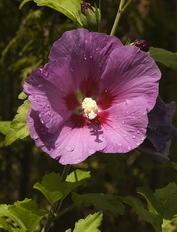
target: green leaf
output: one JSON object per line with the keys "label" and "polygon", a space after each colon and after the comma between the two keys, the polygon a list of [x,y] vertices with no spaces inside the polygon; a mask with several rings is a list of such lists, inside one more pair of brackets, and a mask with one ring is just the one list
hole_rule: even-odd
{"label": "green leaf", "polygon": [[[28,231],[29,232],[35,231],[34,230],[39,222],[44,216],[46,213],[47,212],[39,211],[36,201],[30,199],[26,199],[23,201],[18,201],[14,203],[14,205],[9,206],[8,209],[11,214],[17,218],[21,219],[20,220]],[[23,226],[22,229],[24,229]]]}
{"label": "green leaf", "polygon": [[43,194],[51,204],[52,204],[58,200],[65,197],[74,189],[79,186],[83,184],[83,183],[86,178],[90,178],[90,173],[85,171],[80,170],[76,170],[68,175],[66,179],[66,181],[62,182],[61,179],[60,174],[53,173],[46,175],[42,178],[42,181],[40,185],[40,183],[36,183],[34,186],[35,189],[37,189],[43,193]]}
{"label": "green leaf", "polygon": [[152,224],[156,232],[162,232],[162,226],[161,228],[162,221],[162,217],[160,215],[152,213],[145,209],[142,203],[139,199],[133,198],[124,197],[120,197],[123,202],[133,207],[137,214],[142,217],[142,219]]}
{"label": "green leaf", "polygon": [[171,163],[173,167],[173,168],[177,170],[177,163],[173,162],[171,162]]}
{"label": "green leaf", "polygon": [[99,210],[103,211],[107,210],[123,215],[124,213],[124,207],[122,203],[122,202],[118,196],[111,196],[100,193],[96,193],[86,194],[81,195],[74,193],[72,193],[72,198],[75,203],[78,204],[84,203],[86,206],[91,204],[96,208]]}
{"label": "green leaf", "polygon": [[[100,230],[98,228],[100,225],[103,217],[102,212],[97,212],[99,213],[96,213],[92,215],[91,214],[86,217],[85,219],[81,219],[77,222],[75,223],[75,227],[73,231],[74,232],[100,232]],[[66,230],[68,231],[64,231],[67,232],[71,232],[71,229]]]}
{"label": "green leaf", "polygon": [[45,175],[42,179],[41,185],[40,183],[36,183],[33,187],[33,188],[37,189],[41,192],[43,193],[43,194],[51,204],[52,204],[58,200],[59,200],[64,196],[65,188],[65,183],[63,182],[61,182],[61,178],[59,173],[50,173],[52,174]]}
{"label": "green leaf", "polygon": [[148,206],[148,210],[153,213],[160,214],[162,217],[164,213],[164,208],[162,203],[154,194],[151,190],[151,189],[144,187],[139,187],[138,189],[137,187],[137,192],[145,197],[147,201]]}
{"label": "green leaf", "polygon": [[174,53],[170,51],[164,50],[166,49],[151,47],[148,53],[149,53],[152,58],[157,62],[159,62],[166,66],[167,67],[171,68],[172,69],[177,70],[177,53]]}
{"label": "green leaf", "polygon": [[1,133],[5,135],[9,132],[10,126],[11,121],[0,121],[0,133]]}
{"label": "green leaf", "polygon": [[25,225],[23,223],[20,218],[16,217],[14,214],[9,211],[9,206],[4,204],[0,205],[0,214],[1,218],[3,216],[7,217],[17,224],[20,228],[25,229],[26,229]]}
{"label": "green leaf", "polygon": [[0,228],[2,228],[10,232],[13,232],[12,228],[10,227],[6,220],[7,219],[1,218],[0,219]]}
{"label": "green leaf", "polygon": [[23,104],[18,108],[17,113],[18,113],[13,120],[10,125],[10,128],[6,136],[5,141],[5,145],[7,146],[11,144],[16,140],[18,139],[22,139],[28,136],[29,134],[28,126],[27,125],[26,120],[26,116],[29,109],[30,105],[31,104],[29,100],[25,100]]}
{"label": "green leaf", "polygon": [[[81,1],[79,0],[34,0],[35,3],[39,6],[46,6],[51,8],[63,14],[75,22],[80,26],[82,26],[81,19],[80,21],[81,8],[81,4],[80,6]],[[19,9],[20,8],[21,9],[26,2],[30,1],[32,0],[24,0],[20,5]]]}
{"label": "green leaf", "polygon": [[175,182],[168,184],[166,187],[156,190],[154,194],[158,199],[160,199],[163,204],[163,206],[165,210],[164,211],[163,217],[164,221],[162,226],[163,228],[167,225],[173,221],[177,218],[177,186]]}
{"label": "green leaf", "polygon": [[78,169],[77,170],[72,172],[67,176],[66,181],[69,182],[74,182],[79,181],[90,178],[91,176],[89,171],[85,171]]}
{"label": "green leaf", "polygon": [[18,99],[23,100],[27,98],[27,95],[23,92],[22,92],[18,95]]}
{"label": "green leaf", "polygon": [[0,226],[1,224],[5,230],[6,228],[9,232],[13,231],[20,232],[26,232],[24,231],[32,232],[35,228],[40,220],[43,218],[46,213],[38,210],[38,208],[37,204],[34,200],[28,199],[23,200],[25,201],[18,201],[16,202],[12,205],[0,205],[0,216],[3,217],[5,216],[6,217],[11,220],[11,223],[7,224],[4,223],[3,218],[0,218]]}

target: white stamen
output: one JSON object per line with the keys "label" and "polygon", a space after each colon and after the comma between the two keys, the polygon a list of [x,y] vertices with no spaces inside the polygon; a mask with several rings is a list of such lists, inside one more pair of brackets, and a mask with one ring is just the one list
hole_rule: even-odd
{"label": "white stamen", "polygon": [[86,114],[88,118],[92,120],[93,119],[97,116],[98,108],[96,101],[91,98],[88,98],[88,97],[84,99],[82,103],[82,109],[83,109],[85,114]]}

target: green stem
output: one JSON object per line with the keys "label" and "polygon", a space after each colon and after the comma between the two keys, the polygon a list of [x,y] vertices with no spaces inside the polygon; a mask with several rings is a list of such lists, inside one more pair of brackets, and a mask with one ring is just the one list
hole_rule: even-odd
{"label": "green stem", "polygon": [[[47,218],[43,228],[41,232],[48,232],[48,231],[50,228],[53,221],[55,220],[56,216],[56,215],[59,211],[61,207],[63,200],[60,200],[52,204],[50,211],[47,216]],[[69,172],[71,165],[66,165],[64,168],[61,178],[62,183],[64,181],[65,181],[66,178]]]}
{"label": "green stem", "polygon": [[56,219],[57,219],[62,216],[62,215],[66,213],[74,208],[76,208],[74,207],[78,204],[75,203],[73,204],[59,213],[55,218]]}
{"label": "green stem", "polygon": [[117,29],[120,21],[120,17],[121,19],[122,14],[128,6],[132,0],[128,0],[127,4],[126,2],[125,4],[126,0],[121,0],[119,6],[115,20],[110,34],[111,36],[115,35]]}

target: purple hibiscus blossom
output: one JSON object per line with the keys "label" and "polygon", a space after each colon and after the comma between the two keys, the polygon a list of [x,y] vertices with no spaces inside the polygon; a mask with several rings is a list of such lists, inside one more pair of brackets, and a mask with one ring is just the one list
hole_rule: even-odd
{"label": "purple hibiscus blossom", "polygon": [[148,122],[147,114],[154,107],[158,93],[158,84],[161,74],[153,59],[147,54],[135,46],[123,46],[118,38],[101,33],[89,32],[83,28],[71,31],[65,32],[61,38],[54,43],[49,56],[50,62],[45,65],[42,69],[38,68],[33,71],[24,84],[24,90],[32,104],[28,113],[27,121],[31,136],[35,141],[36,145],[53,158],[58,159],[61,164],[75,164],[81,162],[97,151],[101,151],[107,153],[125,153],[137,147],[143,142],[146,137],[146,129]]}
{"label": "purple hibiscus blossom", "polygon": [[151,112],[148,113],[148,117],[149,121],[147,129],[147,137],[144,141],[139,147],[140,150],[149,154],[155,159],[159,161],[164,163],[169,161],[168,154],[169,156],[169,149],[171,142],[170,140],[172,136],[173,136],[177,135],[177,130],[172,124],[172,117],[174,113],[175,109],[175,102],[171,102],[170,104],[166,104],[158,97],[155,105]]}

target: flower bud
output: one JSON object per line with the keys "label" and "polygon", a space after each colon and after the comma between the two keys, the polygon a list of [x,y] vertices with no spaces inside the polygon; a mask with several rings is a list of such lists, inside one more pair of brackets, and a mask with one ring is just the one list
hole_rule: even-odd
{"label": "flower bud", "polygon": [[96,7],[94,7],[89,4],[85,2],[82,2],[81,5],[81,21],[83,25],[83,27],[91,31],[98,31],[100,30],[101,22],[101,17],[100,10],[98,9],[96,5],[94,6]]}
{"label": "flower bud", "polygon": [[94,12],[93,8],[91,7],[92,6],[87,3],[83,2],[81,4],[81,11],[83,15],[86,15],[85,12],[88,8],[89,9],[93,11]]}
{"label": "flower bud", "polygon": [[147,52],[148,52],[148,51],[150,47],[150,43],[148,41],[142,40],[134,40],[136,41],[132,44],[135,46],[139,47],[140,49],[141,50]]}

